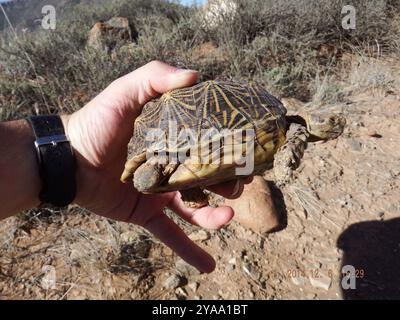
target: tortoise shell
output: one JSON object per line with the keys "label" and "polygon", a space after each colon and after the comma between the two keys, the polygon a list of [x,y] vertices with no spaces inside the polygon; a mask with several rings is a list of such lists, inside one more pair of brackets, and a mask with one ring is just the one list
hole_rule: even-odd
{"label": "tortoise shell", "polygon": [[[205,81],[191,87],[173,90],[164,94],[157,100],[151,101],[145,105],[140,116],[135,119],[133,136],[128,146],[128,158],[124,173],[121,178],[124,182],[129,181],[140,164],[147,161],[143,154],[151,148],[161,151],[171,151],[171,148],[164,145],[150,146],[146,138],[149,130],[160,129],[165,133],[165,137],[169,138],[171,121],[176,123],[178,132],[182,129],[190,129],[196,132],[203,130],[214,129],[219,130],[254,129],[256,133],[255,146],[256,163],[271,163],[276,150],[285,142],[285,133],[287,129],[286,110],[280,101],[267,92],[259,83],[242,83],[226,81]],[[202,185],[215,181],[219,182],[219,177],[207,181],[210,177],[202,176]],[[174,187],[162,189],[167,190],[182,188],[182,182]],[[176,147],[178,150],[187,147],[179,143]],[[230,174],[223,175],[225,181]]]}

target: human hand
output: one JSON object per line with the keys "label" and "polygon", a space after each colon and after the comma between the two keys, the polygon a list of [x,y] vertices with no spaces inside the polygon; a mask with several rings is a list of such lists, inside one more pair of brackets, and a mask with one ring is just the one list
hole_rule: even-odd
{"label": "human hand", "polygon": [[[228,223],[234,217],[231,207],[221,207],[217,208],[205,207],[197,210],[185,207],[178,191],[161,194],[141,194],[130,184],[124,184],[119,181],[126,160],[127,146],[133,132],[134,119],[140,114],[142,106],[150,100],[167,91],[192,85],[197,81],[198,75],[195,71],[178,69],[157,61],[154,61],[116,80],[83,108],[71,115],[62,117],[67,135],[70,139],[77,159],[78,169],[77,179],[78,185],[76,203],[97,214],[113,219],[138,224],[151,232],[186,261],[203,272],[210,272],[216,267],[212,257],[188,238],[176,224],[164,214],[163,209],[167,207],[192,224],[211,229],[217,229]],[[243,184],[250,180],[238,180],[210,187],[210,190],[230,199],[236,198],[243,192]]]}

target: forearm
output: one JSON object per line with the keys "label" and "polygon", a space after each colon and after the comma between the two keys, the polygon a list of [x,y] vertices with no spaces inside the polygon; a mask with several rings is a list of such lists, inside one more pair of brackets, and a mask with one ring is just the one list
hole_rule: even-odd
{"label": "forearm", "polygon": [[0,122],[0,219],[2,219],[28,209],[38,206],[40,202],[38,198],[41,186],[38,167],[34,145],[34,136],[31,128],[26,120],[16,120],[18,121]]}

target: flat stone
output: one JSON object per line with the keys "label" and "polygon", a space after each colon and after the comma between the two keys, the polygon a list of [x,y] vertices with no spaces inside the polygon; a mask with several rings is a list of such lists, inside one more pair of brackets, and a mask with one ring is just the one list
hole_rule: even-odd
{"label": "flat stone", "polygon": [[297,286],[303,286],[305,284],[305,280],[304,277],[291,277],[291,279],[292,283],[296,285]]}
{"label": "flat stone", "polygon": [[325,275],[322,275],[318,278],[312,277],[310,276],[309,278],[310,282],[313,287],[323,289],[327,291],[330,288],[332,280],[331,277],[329,277]]}
{"label": "flat stone", "polygon": [[227,272],[231,272],[234,271],[236,267],[235,266],[234,264],[230,264],[228,263],[225,268],[226,273]]}
{"label": "flat stone", "polygon": [[177,288],[181,285],[182,281],[181,277],[175,274],[173,274],[170,276],[164,281],[163,286],[164,288],[169,289],[173,289]]}
{"label": "flat stone", "polygon": [[357,141],[357,140],[353,138],[349,140],[349,143],[352,150],[356,151],[360,151],[362,150],[362,146],[361,142]]}

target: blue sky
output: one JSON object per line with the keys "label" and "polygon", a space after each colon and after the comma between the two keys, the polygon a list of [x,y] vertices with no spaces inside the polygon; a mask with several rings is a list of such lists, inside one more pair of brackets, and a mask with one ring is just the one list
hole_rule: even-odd
{"label": "blue sky", "polygon": [[207,1],[205,0],[194,0],[196,1],[190,0],[180,0],[181,3],[185,5],[189,5],[193,3],[194,2],[198,5],[204,4]]}

